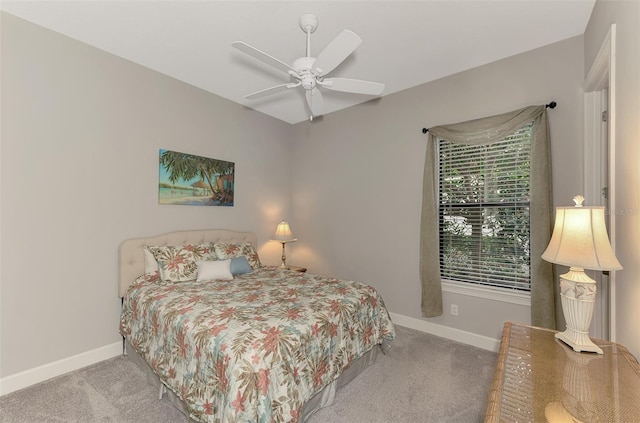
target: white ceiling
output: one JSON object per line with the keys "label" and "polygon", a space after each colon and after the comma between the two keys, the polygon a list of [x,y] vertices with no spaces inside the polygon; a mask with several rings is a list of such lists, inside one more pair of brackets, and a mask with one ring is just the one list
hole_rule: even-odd
{"label": "white ceiling", "polygon": [[[319,25],[311,39],[314,57],[344,29],[351,29],[364,41],[330,76],[370,80],[386,83],[384,96],[455,73],[584,33],[595,0],[553,0],[329,1],[119,1],[3,1],[0,7],[7,12],[180,80],[289,123],[297,123],[309,118],[302,89],[291,90],[255,100],[244,100],[243,95],[289,81],[289,76],[230,47],[236,39],[250,44],[289,64],[305,54],[305,36],[298,24],[299,15],[313,12],[319,19]],[[326,112],[339,110],[369,100],[367,96],[324,91]]]}

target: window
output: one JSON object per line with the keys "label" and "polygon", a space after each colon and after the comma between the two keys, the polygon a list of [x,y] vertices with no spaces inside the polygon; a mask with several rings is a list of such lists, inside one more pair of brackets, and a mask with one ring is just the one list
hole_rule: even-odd
{"label": "window", "polygon": [[530,186],[531,130],[532,122],[510,136],[492,144],[480,145],[457,144],[438,139],[439,175],[438,179],[440,256],[441,278],[449,280],[530,292],[530,220],[529,216]]}

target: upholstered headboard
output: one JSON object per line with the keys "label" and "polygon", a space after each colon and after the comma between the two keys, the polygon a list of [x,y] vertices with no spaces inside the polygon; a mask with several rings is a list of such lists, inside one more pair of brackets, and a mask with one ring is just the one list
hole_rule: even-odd
{"label": "upholstered headboard", "polygon": [[123,298],[129,286],[135,279],[144,274],[144,247],[150,245],[173,245],[177,246],[187,243],[216,242],[251,242],[253,246],[257,249],[257,237],[255,233],[249,232],[243,232],[221,229],[213,229],[209,230],[199,230],[179,231],[171,232],[155,236],[144,238],[138,238],[128,239],[122,242],[119,248],[119,271],[118,296]]}

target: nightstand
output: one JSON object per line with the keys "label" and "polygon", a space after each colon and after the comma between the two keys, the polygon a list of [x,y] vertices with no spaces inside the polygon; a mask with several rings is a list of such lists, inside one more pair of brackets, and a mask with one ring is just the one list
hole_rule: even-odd
{"label": "nightstand", "polygon": [[504,326],[498,358],[484,423],[528,421],[543,422],[626,422],[637,421],[640,414],[640,366],[634,356],[622,345],[598,339],[592,339],[603,350],[603,354],[576,352],[555,337],[556,331],[508,322]]}
{"label": "nightstand", "polygon": [[308,269],[304,267],[292,266],[288,265],[287,264],[286,269],[299,272],[301,273],[305,273],[307,270]]}

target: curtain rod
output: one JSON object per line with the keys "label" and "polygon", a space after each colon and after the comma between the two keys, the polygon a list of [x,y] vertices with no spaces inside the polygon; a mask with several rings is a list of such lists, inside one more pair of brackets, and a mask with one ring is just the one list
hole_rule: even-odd
{"label": "curtain rod", "polygon": [[[547,108],[553,109],[557,106],[557,102],[556,101],[552,101],[544,106]],[[425,134],[430,130],[427,128],[423,128],[422,131],[423,134]]]}

